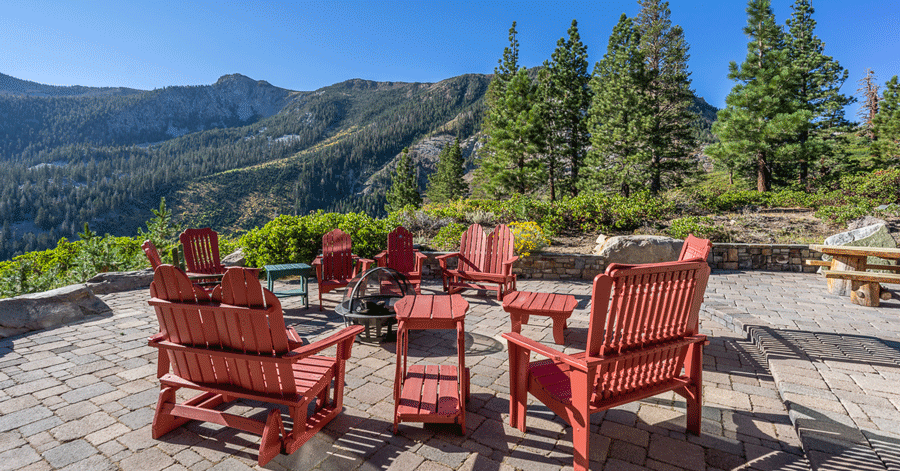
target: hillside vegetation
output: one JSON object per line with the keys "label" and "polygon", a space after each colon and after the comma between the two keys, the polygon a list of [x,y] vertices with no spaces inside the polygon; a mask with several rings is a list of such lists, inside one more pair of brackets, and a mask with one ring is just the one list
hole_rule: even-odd
{"label": "hillside vegetation", "polygon": [[[211,225],[224,232],[240,232],[260,225],[280,214],[305,214],[320,209],[331,211],[365,211],[373,215],[383,214],[384,192],[390,184],[389,170],[403,147],[411,147],[423,189],[441,146],[458,134],[466,144],[466,157],[471,167],[483,113],[484,98],[491,76],[469,74],[434,83],[406,83],[351,80],[310,92],[290,91],[239,75],[225,76],[210,86],[172,87],[149,91],[116,88],[54,87],[0,75],[0,259],[56,245],[60,238],[75,239],[86,221],[97,234],[133,235],[148,213],[166,196],[176,218],[190,225]],[[696,128],[707,134],[716,111],[697,98],[698,109],[705,110]]]}

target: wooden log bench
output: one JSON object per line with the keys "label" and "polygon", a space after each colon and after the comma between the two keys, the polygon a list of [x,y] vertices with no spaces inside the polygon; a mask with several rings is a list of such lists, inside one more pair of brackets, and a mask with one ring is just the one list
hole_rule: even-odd
{"label": "wooden log bench", "polygon": [[882,292],[880,283],[893,284],[900,284],[900,273],[879,273],[867,271],[825,270],[824,272],[826,279],[834,279],[849,280],[851,284],[850,298],[853,303],[865,306],[878,307],[881,299],[885,300],[890,299],[891,295],[889,292]]}

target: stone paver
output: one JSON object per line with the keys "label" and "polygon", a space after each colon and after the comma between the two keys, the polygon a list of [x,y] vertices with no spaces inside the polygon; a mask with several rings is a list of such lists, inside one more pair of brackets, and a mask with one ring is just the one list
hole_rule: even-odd
{"label": "stone paver", "polygon": [[[704,357],[704,405],[701,437],[685,434],[684,399],[667,393],[592,416],[591,469],[725,470],[829,469],[857,458],[876,470],[897,465],[899,400],[890,385],[900,380],[900,333],[892,300],[882,308],[862,308],[826,294],[823,280],[814,275],[755,272],[714,272],[701,318],[701,330],[711,338]],[[191,423],[155,441],[149,435],[158,387],[155,376],[156,351],[146,346],[146,339],[157,332],[155,316],[147,303],[147,289],[101,296],[113,314],[50,330],[0,340],[0,469],[255,469],[259,437],[212,424]],[[447,425],[403,423],[397,436],[392,434],[394,343],[355,344],[347,369],[344,412],[296,453],[276,457],[266,469],[379,469],[460,470],[569,469],[572,464],[571,429],[538,402],[530,403],[525,434],[508,425],[508,357],[501,333],[509,330],[509,318],[492,294],[467,292],[470,309],[466,319],[466,361],[471,370],[471,399],[467,405],[467,434]],[[519,280],[519,290],[572,293],[579,302],[566,328],[564,352],[583,350],[588,325],[589,281]],[[334,312],[303,308],[297,298],[284,298],[285,320],[312,341],[344,325]],[[455,362],[455,334],[451,331],[415,331],[410,342],[410,361],[424,363]],[[522,328],[522,334],[553,345],[551,319],[538,316]],[[230,407],[237,411],[262,411],[258,404],[238,402]],[[342,295],[340,291],[326,294],[326,308],[333,307]],[[439,291],[436,279],[422,285],[425,292]],[[785,408],[784,397],[796,398]],[[798,437],[797,424],[805,424]]]}

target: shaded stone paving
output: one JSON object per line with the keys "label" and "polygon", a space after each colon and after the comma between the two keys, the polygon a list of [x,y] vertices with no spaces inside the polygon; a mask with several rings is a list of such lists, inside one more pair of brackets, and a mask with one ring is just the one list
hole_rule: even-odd
{"label": "shaded stone paving", "polygon": [[875,308],[851,304],[848,297],[833,296],[826,291],[824,279],[817,275],[760,272],[718,271],[707,291],[704,312],[737,332],[746,333],[763,352],[778,389],[813,468],[825,470],[900,470],[900,324],[900,301],[897,296]]}
{"label": "shaded stone paving", "polygon": [[[711,342],[705,351],[702,436],[686,435],[684,400],[670,392],[592,416],[591,470],[803,470],[833,466],[836,457],[854,465],[827,469],[898,469],[898,395],[890,393],[900,378],[898,343],[900,304],[893,300],[881,308],[863,308],[825,293],[824,280],[812,275],[755,272],[714,272],[700,326]],[[158,330],[154,313],[147,303],[147,289],[101,296],[112,312],[76,324],[0,340],[0,469],[238,470],[256,467],[259,437],[209,423],[193,422],[157,440],[151,439],[150,428],[158,393],[155,350],[147,346],[147,338]],[[509,330],[509,318],[493,295],[470,291],[464,296],[471,305],[466,319],[466,360],[472,375],[465,436],[453,425],[402,423],[398,435],[392,433],[395,343],[356,343],[348,365],[344,412],[294,454],[277,456],[266,469],[373,470],[549,470],[572,469],[571,432],[564,422],[539,403],[530,404],[525,435],[508,425],[508,357],[501,333]],[[587,335],[590,282],[520,280],[519,290],[571,293],[580,301],[566,329],[565,352],[582,350]],[[312,341],[344,325],[331,309],[343,293],[326,294],[326,310],[304,309],[298,298],[283,298],[286,322]],[[455,331],[412,331],[409,359],[423,363],[455,363]],[[521,329],[524,335],[554,345],[550,318],[537,316]],[[229,409],[264,418],[264,405],[242,400]],[[439,284],[424,284],[423,292],[438,292]],[[310,299],[317,299],[314,283]]]}

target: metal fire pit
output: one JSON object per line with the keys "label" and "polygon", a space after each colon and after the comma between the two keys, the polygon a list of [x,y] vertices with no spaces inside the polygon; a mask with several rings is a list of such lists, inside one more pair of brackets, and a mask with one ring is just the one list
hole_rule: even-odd
{"label": "metal fire pit", "polygon": [[[335,312],[343,317],[346,325],[356,324],[365,326],[365,341],[372,341],[377,340],[382,342],[395,340],[395,334],[390,326],[397,324],[393,307],[396,301],[406,295],[415,295],[414,289],[405,276],[401,273],[389,268],[381,267],[376,267],[361,274],[350,281],[344,295],[342,302],[335,307]],[[386,328],[383,336],[382,328]],[[375,336],[371,335],[374,328]]]}

